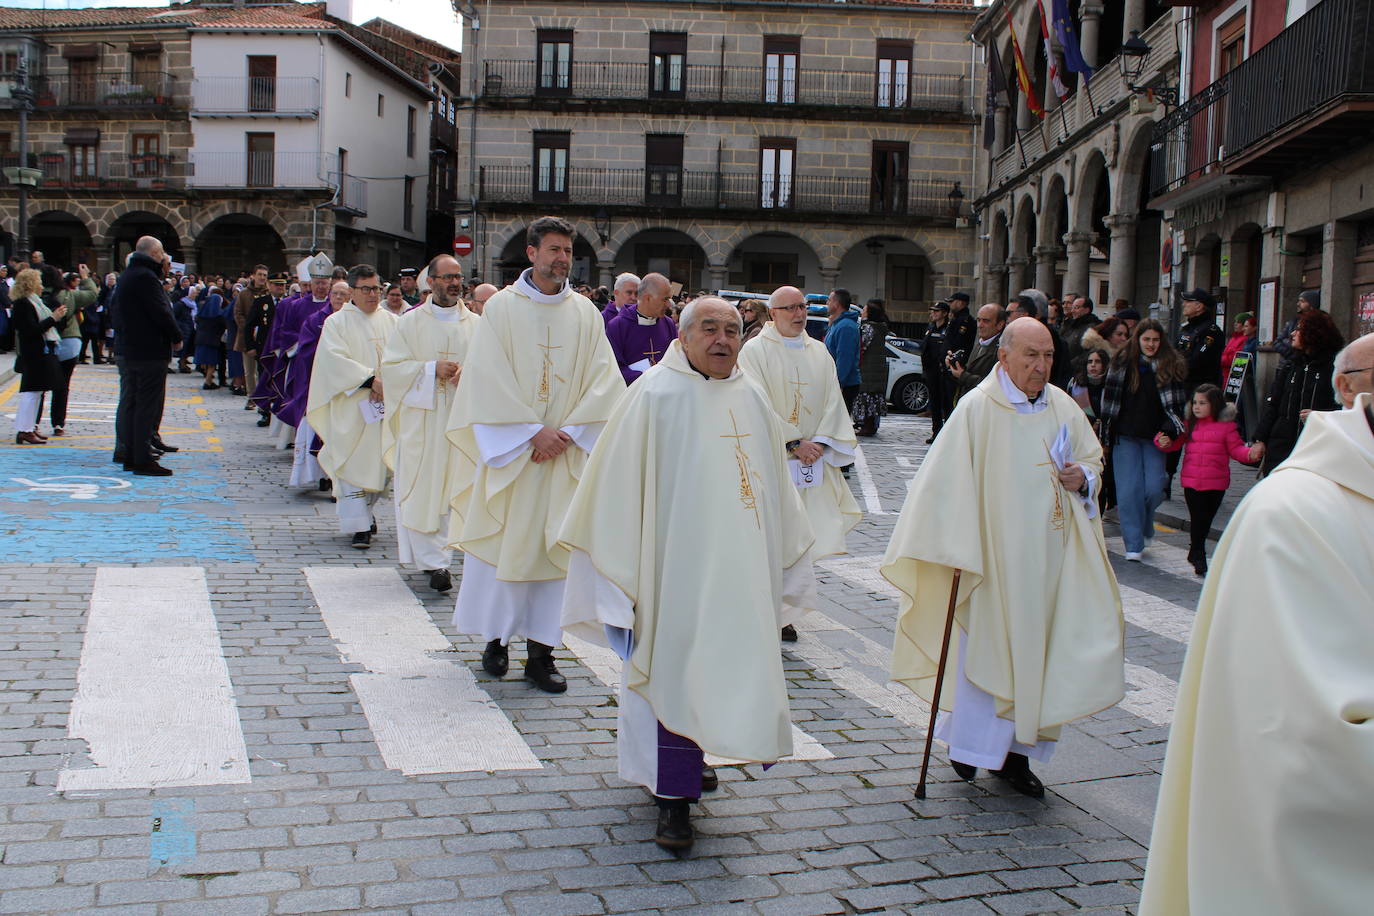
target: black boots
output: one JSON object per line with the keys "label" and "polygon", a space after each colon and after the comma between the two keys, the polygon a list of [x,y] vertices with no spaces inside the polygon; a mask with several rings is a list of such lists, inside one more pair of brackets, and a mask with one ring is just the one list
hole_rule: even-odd
{"label": "black boots", "polygon": [[1036,776],[1031,772],[1027,757],[1021,754],[1009,753],[1004,762],[1002,769],[991,771],[993,775],[1005,781],[1016,791],[1033,798],[1042,798],[1044,794],[1044,787]]}
{"label": "black boots", "polygon": [[488,674],[498,678],[502,677],[507,673],[509,665],[508,651],[498,638],[487,643],[482,656],[482,667]]}
{"label": "black boots", "polygon": [[683,852],[691,848],[694,841],[694,831],[690,822],[690,801],[686,799],[668,799],[656,797],[659,810],[655,841],[660,847],[670,851]]}
{"label": "black boots", "polygon": [[552,647],[527,638],[528,657],[524,670],[524,676],[541,690],[551,693],[561,693],[567,690],[567,680],[557,671],[554,660]]}
{"label": "black boots", "polygon": [[444,593],[452,589],[452,580],[450,571],[446,568],[442,568],[429,571],[429,584],[431,588],[440,593]]}
{"label": "black boots", "polygon": [[1194,546],[1189,549],[1188,560],[1192,565],[1196,574],[1200,577],[1205,577],[1208,568],[1205,547],[1198,547]]}

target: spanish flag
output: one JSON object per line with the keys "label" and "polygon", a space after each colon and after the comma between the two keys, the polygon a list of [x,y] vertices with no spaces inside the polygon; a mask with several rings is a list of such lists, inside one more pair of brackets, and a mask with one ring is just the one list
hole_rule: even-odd
{"label": "spanish flag", "polygon": [[1005,10],[1011,37],[1013,54],[1016,68],[1018,84],[1025,98],[1028,109],[1039,118],[1044,119],[1046,115],[1035,90],[1018,41],[1009,6]]}

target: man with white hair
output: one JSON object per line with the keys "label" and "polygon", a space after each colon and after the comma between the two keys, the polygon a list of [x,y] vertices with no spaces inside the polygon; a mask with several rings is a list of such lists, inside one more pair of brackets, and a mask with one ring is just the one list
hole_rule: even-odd
{"label": "man with white hair", "polygon": [[1374,392],[1374,332],[1355,339],[1340,351],[1335,359],[1333,371],[1333,386],[1337,398],[1345,409],[1351,409],[1359,393]]}
{"label": "man with white hair", "polygon": [[[688,807],[715,784],[715,773],[704,766],[705,752],[735,761],[772,762],[792,753],[789,706],[778,640],[779,628],[815,606],[815,586],[810,557],[811,530],[784,460],[787,433],[763,393],[736,367],[742,332],[738,311],[719,297],[701,297],[684,309],[679,335],[655,370],[641,377],[619,401],[583,474],[559,538],[571,551],[562,623],[569,632],[614,650],[625,660],[619,694],[617,739],[620,777],[647,787],[660,807],[655,842],[667,849],[684,850],[694,843]],[[615,494],[636,494],[634,499],[608,498]]]}
{"label": "man with white hair", "polygon": [[[786,430],[787,462],[792,481],[801,496],[815,537],[812,558],[848,553],[844,538],[863,516],[840,469],[853,463],[858,443],[839,383],[834,360],[823,343],[806,334],[807,308],[804,294],[797,287],[785,286],[774,291],[768,299],[769,320],[758,335],[743,345],[739,359],[740,368],[763,390]],[[794,628],[788,627],[782,637],[790,642],[797,638]]]}
{"label": "man with white hair", "polygon": [[638,276],[632,273],[626,272],[616,277],[612,301],[601,311],[604,322],[608,326],[610,322],[625,310],[637,303],[641,280]]}
{"label": "man with white hair", "polygon": [[1043,797],[1044,787],[1030,770],[1029,759],[1049,760],[1063,724],[1115,705],[1124,695],[1123,615],[1118,588],[1107,555],[1096,500],[1103,460],[1101,445],[1076,401],[1048,382],[1055,348],[1047,326],[1025,316],[1005,326],[994,371],[962,399],[913,480],[880,570],[902,593],[892,661],[893,678],[931,701],[951,603],[955,621],[942,699],[953,711],[940,719],[935,736],[948,744],[954,771],[970,781],[983,766],[1027,796]]}

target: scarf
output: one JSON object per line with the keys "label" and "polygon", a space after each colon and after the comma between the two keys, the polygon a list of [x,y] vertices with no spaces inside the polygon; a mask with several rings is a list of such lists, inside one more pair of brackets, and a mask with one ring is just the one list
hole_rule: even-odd
{"label": "scarf", "polygon": [[[52,317],[52,312],[38,295],[29,295],[28,300],[34,307],[39,324]],[[61,339],[54,323],[43,334],[43,339],[57,345]]]}

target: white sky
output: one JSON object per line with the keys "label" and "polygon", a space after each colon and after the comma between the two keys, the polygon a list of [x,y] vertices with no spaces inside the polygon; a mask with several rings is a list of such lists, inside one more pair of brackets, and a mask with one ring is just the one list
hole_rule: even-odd
{"label": "white sky", "polygon": [[[456,49],[461,46],[461,25],[448,0],[353,0],[352,22],[360,24],[376,17],[387,19],[418,34]],[[166,7],[171,4],[165,0],[4,0],[2,5],[13,8],[52,9],[102,7]]]}

